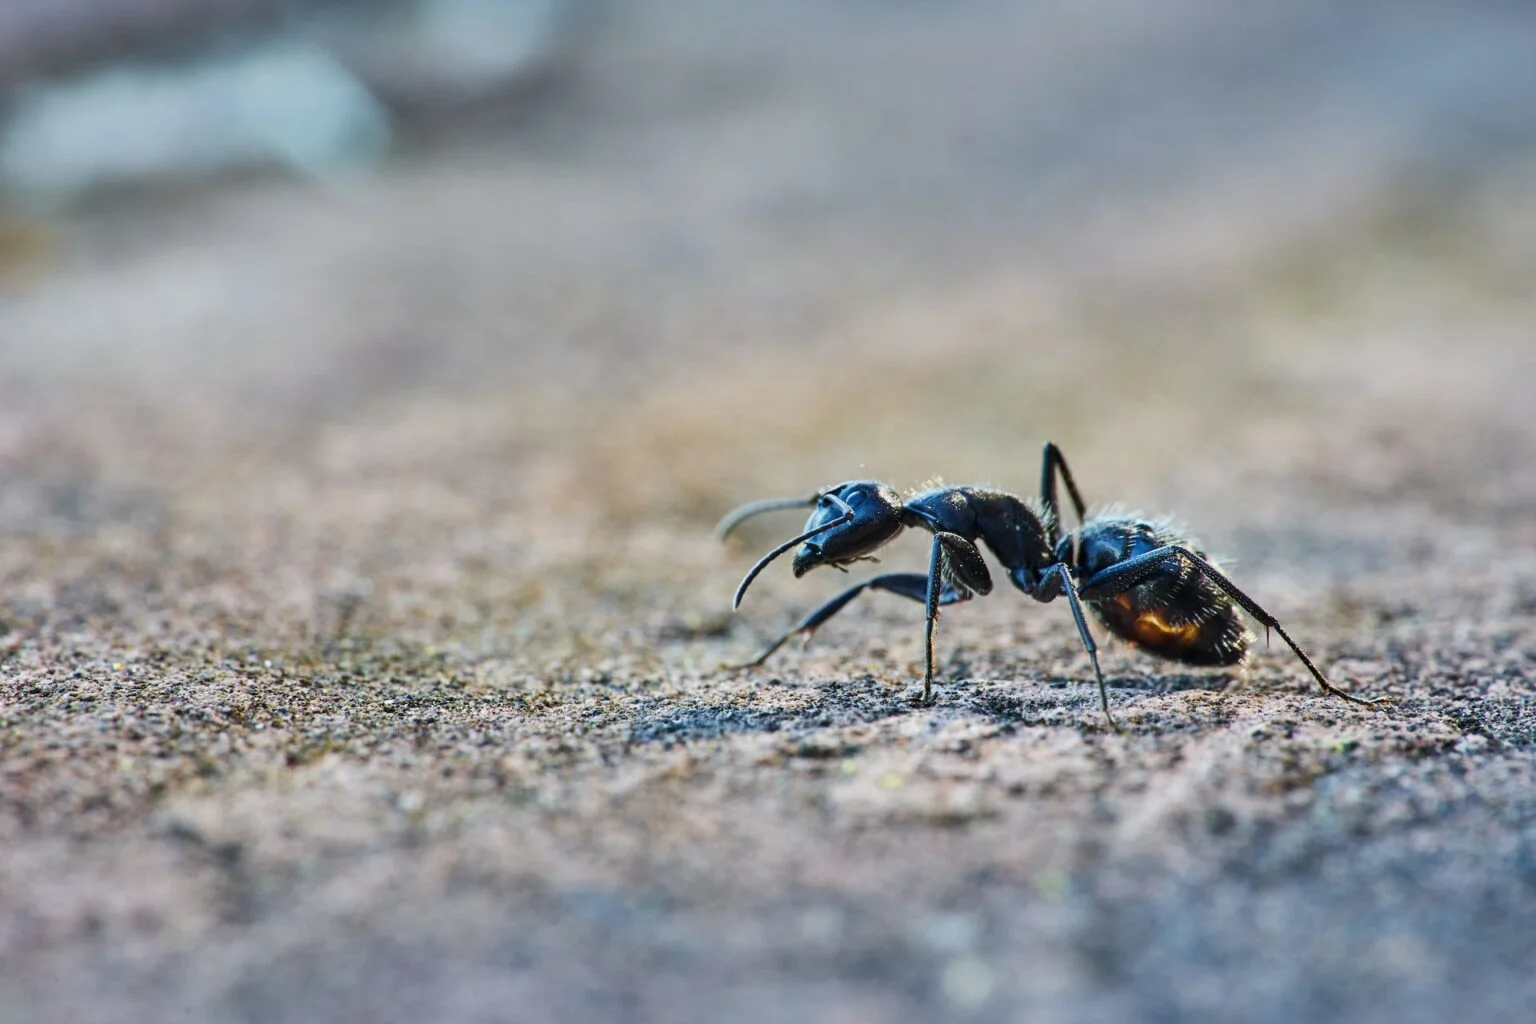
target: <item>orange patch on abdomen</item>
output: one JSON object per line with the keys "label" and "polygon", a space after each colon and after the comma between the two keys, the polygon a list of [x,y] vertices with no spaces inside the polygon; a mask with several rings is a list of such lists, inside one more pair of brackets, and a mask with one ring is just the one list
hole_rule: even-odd
{"label": "orange patch on abdomen", "polygon": [[1127,639],[1156,651],[1185,651],[1197,646],[1201,637],[1201,625],[1195,621],[1177,625],[1171,624],[1157,612],[1145,609],[1137,611],[1128,593],[1119,595],[1110,601],[1122,615],[1117,617]]}

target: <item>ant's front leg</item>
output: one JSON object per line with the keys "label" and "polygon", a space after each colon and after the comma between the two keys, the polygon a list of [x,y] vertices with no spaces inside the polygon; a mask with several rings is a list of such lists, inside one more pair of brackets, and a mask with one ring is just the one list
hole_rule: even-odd
{"label": "ant's front leg", "polygon": [[924,704],[931,703],[934,668],[934,629],[939,611],[942,596],[949,586],[964,592],[968,595],[972,593],[986,595],[992,590],[991,575],[976,544],[958,534],[939,531],[935,533],[931,548],[926,597]]}

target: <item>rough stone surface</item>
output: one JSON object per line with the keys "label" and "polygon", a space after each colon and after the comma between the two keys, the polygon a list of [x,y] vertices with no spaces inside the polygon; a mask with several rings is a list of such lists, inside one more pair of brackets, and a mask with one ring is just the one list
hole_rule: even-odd
{"label": "rough stone surface", "polygon": [[[789,60],[756,35],[684,40],[664,18],[600,39],[585,75],[541,122],[335,194],[269,183],[28,228],[50,241],[7,248],[0,313],[0,1019],[23,1021],[315,1021],[1525,1020],[1536,1001],[1536,478],[1534,164],[1513,143],[1436,163],[1443,108],[1390,120],[1344,86],[1371,51],[1322,52],[1285,93],[1256,70],[1227,91],[1188,86],[1205,118],[1308,107],[1333,82],[1357,132],[1283,119],[1176,170],[1128,127],[1046,136],[1039,76],[1080,119],[1123,52],[1159,55],[1150,80],[1221,39],[1272,41],[1306,3],[1232,17],[1125,13],[1109,34],[1032,36],[984,4],[896,17],[839,49],[818,33]],[[1380,713],[1324,698],[1278,644],[1239,673],[1188,671],[1112,646],[1104,659],[1123,736],[1106,730],[1068,612],[1005,592],[945,612],[938,638],[944,678],[935,707],[914,705],[922,629],[915,605],[869,597],[757,672],[722,671],[845,581],[773,567],[732,618],[729,595],[752,559],[799,525],[794,514],[754,522],[725,547],[709,539],[713,519],[737,502],[869,475],[911,488],[934,476],[1032,490],[1044,439],[1061,443],[1089,500],[1179,513],[1342,686],[1399,701]],[[1440,54],[1462,52],[1422,5],[1403,5],[1396,54],[1419,17]],[[892,546],[886,567],[922,564],[915,536]]]}

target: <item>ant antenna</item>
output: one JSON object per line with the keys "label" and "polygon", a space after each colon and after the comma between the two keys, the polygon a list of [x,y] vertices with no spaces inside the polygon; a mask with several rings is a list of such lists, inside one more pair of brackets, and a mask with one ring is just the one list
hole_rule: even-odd
{"label": "ant antenna", "polygon": [[714,529],[714,537],[718,540],[723,540],[743,521],[758,515],[770,512],[797,508],[814,507],[822,496],[818,493],[806,498],[787,498],[765,499],[743,505],[730,512],[720,520]]}
{"label": "ant antenna", "polygon": [[[854,519],[854,513],[851,507],[835,495],[828,494],[818,496],[818,501],[823,498],[832,502],[842,510],[842,515],[838,518],[804,532],[779,545],[760,559],[744,577],[733,598],[733,610],[738,609],[746,591],[758,574],[777,557],[808,539],[833,528],[847,524]],[[777,507],[797,507],[794,505],[781,505]]]}

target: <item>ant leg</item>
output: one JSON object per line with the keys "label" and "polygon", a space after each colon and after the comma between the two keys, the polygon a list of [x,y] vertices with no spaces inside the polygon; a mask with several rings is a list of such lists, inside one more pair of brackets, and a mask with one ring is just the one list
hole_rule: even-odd
{"label": "ant leg", "polygon": [[1042,455],[1041,500],[1050,515],[1051,522],[1047,524],[1050,544],[1053,548],[1061,536],[1061,518],[1057,496],[1056,481],[1058,472],[1070,496],[1080,526],[1085,518],[1085,505],[1061,450],[1052,442],[1045,442]]}
{"label": "ant leg", "polygon": [[[805,634],[807,644],[816,630],[866,590],[884,590],[924,604],[927,600],[928,576],[920,573],[893,573],[874,577],[846,589],[815,610],[797,625],[776,639],[754,660],[738,665],[726,666],[732,669],[746,669],[760,666],[785,643],[796,635]],[[972,596],[970,592],[947,586],[941,595],[940,604],[946,605],[966,600]]]}
{"label": "ant leg", "polygon": [[940,531],[935,532],[931,549],[926,598],[924,704],[931,703],[934,666],[934,629],[941,605],[943,592],[951,587],[966,593],[988,594],[993,589],[990,573],[978,549],[972,542],[957,534]]}
{"label": "ant leg", "polygon": [[1082,590],[1090,600],[1122,593],[1158,574],[1169,561],[1182,558],[1223,591],[1236,603],[1268,630],[1273,629],[1283,639],[1325,692],[1354,704],[1370,707],[1393,703],[1390,696],[1369,699],[1354,695],[1331,684],[1302,649],[1289,635],[1275,618],[1241,590],[1204,557],[1179,545],[1168,545],[1104,569],[1083,583]]}
{"label": "ant leg", "polygon": [[1081,641],[1091,660],[1101,700],[1101,708],[1112,729],[1116,732],[1123,732],[1110,711],[1106,686],[1097,656],[1096,644],[1084,616],[1077,588],[1066,565],[1058,562],[1042,576],[1043,596],[1037,599],[1049,600],[1055,595],[1048,587],[1053,580],[1057,582],[1056,590],[1066,595],[1079,632]]}

